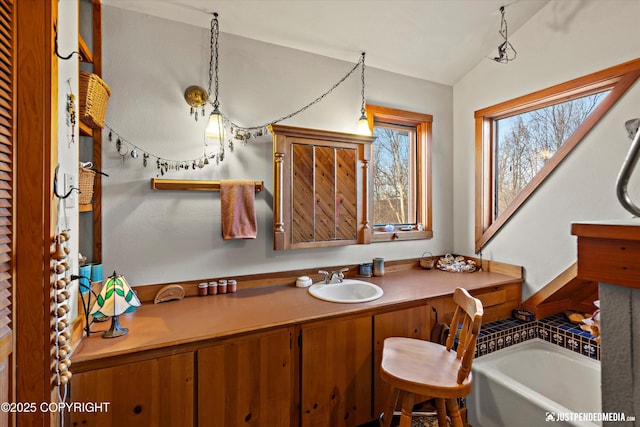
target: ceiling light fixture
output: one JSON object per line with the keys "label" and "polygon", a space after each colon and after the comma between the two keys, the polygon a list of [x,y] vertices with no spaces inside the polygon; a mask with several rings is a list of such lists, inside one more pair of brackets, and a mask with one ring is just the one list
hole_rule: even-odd
{"label": "ceiling light fixture", "polygon": [[[361,58],[344,76],[323,93],[302,107],[290,113],[258,126],[241,126],[235,123],[220,111],[219,92],[219,28],[218,13],[213,12],[210,27],[210,53],[208,90],[196,85],[190,86],[184,91],[184,99],[190,107],[190,111],[197,121],[199,115],[205,116],[205,107],[207,103],[212,104],[213,110],[209,116],[204,139],[205,150],[202,157],[190,160],[168,160],[152,154],[132,143],[127,142],[137,153],[142,152],[144,161],[143,166],[147,166],[149,156],[155,157],[158,171],[162,175],[170,170],[192,169],[201,168],[208,164],[210,159],[216,158],[216,163],[223,161],[225,156],[225,140],[231,152],[234,152],[234,141],[241,141],[245,146],[249,139],[260,137],[267,133],[269,125],[278,123],[298,115],[323,100],[361,67],[361,110],[357,132],[366,135],[372,134],[367,120],[365,106],[365,53],[361,52]],[[207,153],[208,142],[219,142],[219,148],[217,153]],[[120,153],[118,142],[125,140],[118,135],[116,147]],[[109,138],[110,142],[113,129],[109,127]]]}
{"label": "ceiling light fixture", "polygon": [[372,134],[369,125],[365,109],[365,78],[364,74],[365,70],[365,52],[362,52],[361,57],[361,114],[359,120],[358,119],[357,132],[358,134],[370,136]]}
{"label": "ceiling light fixture", "polygon": [[508,35],[507,22],[505,18],[505,6],[501,6],[499,10],[500,10],[501,14],[501,24],[500,28],[499,33],[502,37],[504,41],[498,47],[498,56],[492,58],[494,61],[505,64],[516,59],[517,53],[512,44],[508,40]]}
{"label": "ceiling light fixture", "polygon": [[210,52],[209,75],[208,93],[211,94],[212,80],[214,84],[214,100],[212,104],[213,110],[209,117],[208,124],[205,131],[205,137],[210,140],[224,142],[225,136],[224,121],[219,109],[219,102],[218,98],[219,90],[219,82],[218,71],[219,55],[218,51],[219,29],[218,14],[213,12],[213,17],[211,21],[210,42]]}

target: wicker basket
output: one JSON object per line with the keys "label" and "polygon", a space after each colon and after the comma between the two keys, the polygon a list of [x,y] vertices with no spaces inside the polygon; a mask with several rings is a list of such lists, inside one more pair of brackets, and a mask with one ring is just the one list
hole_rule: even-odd
{"label": "wicker basket", "polygon": [[98,75],[82,71],[80,73],[80,106],[79,108],[81,121],[92,129],[100,129],[104,128],[106,112],[108,101],[111,94],[111,90],[107,85]]}
{"label": "wicker basket", "polygon": [[80,166],[79,171],[79,188],[80,192],[79,197],[79,204],[83,205],[90,204],[93,198],[94,186],[95,171]]}
{"label": "wicker basket", "polygon": [[419,261],[420,266],[424,269],[432,269],[434,266],[435,262],[433,256],[430,252],[424,252],[421,257]]}

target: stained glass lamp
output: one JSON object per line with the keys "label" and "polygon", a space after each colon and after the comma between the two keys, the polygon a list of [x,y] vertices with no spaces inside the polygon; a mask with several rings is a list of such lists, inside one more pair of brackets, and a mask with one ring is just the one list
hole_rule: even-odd
{"label": "stained glass lamp", "polygon": [[135,293],[130,287],[123,276],[119,275],[114,271],[113,275],[109,277],[100,292],[90,314],[96,319],[111,317],[112,321],[110,329],[103,334],[103,338],[112,338],[122,336],[128,334],[128,329],[120,326],[119,320],[118,316],[125,313],[130,313],[136,310],[141,304]]}

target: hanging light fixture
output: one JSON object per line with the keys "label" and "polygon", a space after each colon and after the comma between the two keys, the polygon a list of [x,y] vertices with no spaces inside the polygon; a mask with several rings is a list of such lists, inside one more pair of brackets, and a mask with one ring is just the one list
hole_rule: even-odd
{"label": "hanging light fixture", "polygon": [[[290,113],[258,126],[247,127],[238,125],[221,113],[219,98],[219,28],[218,13],[213,12],[210,27],[210,57],[207,90],[197,85],[190,86],[185,90],[184,99],[190,107],[190,113],[197,121],[199,115],[204,117],[206,104],[211,104],[213,110],[209,115],[205,132],[203,156],[193,160],[168,160],[145,151],[132,143],[135,153],[131,152],[131,158],[137,157],[138,151],[143,151],[143,166],[147,166],[149,157],[155,157],[157,170],[162,175],[170,170],[191,169],[201,168],[210,163],[210,159],[214,159],[217,165],[225,159],[225,140],[231,152],[234,152],[234,141],[241,141],[244,146],[250,138],[259,137],[266,133],[269,125],[278,123],[295,116],[307,110],[312,106],[323,100],[348,78],[357,72],[359,66],[361,70],[361,107],[357,133],[370,136],[372,132],[367,119],[365,107],[365,53],[361,52],[361,58],[345,75],[326,91],[302,107]],[[207,147],[213,142],[220,142],[217,152],[208,152]],[[121,140],[119,136],[115,146],[120,156]]]}
{"label": "hanging light fixture", "polygon": [[214,100],[212,104],[213,110],[209,117],[208,123],[205,132],[205,137],[209,140],[224,142],[225,136],[224,121],[219,109],[219,102],[218,97],[219,89],[218,66],[219,59],[218,54],[219,25],[217,13],[213,13],[213,19],[211,20],[210,43],[209,83],[208,88],[208,93],[211,94],[211,90],[212,82],[214,85]]}
{"label": "hanging light fixture", "polygon": [[505,41],[498,46],[498,56],[491,58],[495,61],[501,63],[507,63],[516,59],[517,53],[512,44],[508,41],[508,37],[507,22],[505,18],[505,6],[501,6],[499,10],[500,10],[501,14],[501,25],[499,33]]}
{"label": "hanging light fixture", "polygon": [[365,107],[365,80],[364,76],[365,68],[365,52],[362,52],[361,57],[361,113],[360,117],[358,121],[357,132],[358,134],[370,136],[371,132],[366,114]]}

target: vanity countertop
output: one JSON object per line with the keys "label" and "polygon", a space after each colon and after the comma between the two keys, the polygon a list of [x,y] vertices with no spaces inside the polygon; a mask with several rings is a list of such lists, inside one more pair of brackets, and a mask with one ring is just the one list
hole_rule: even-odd
{"label": "vanity countertop", "polygon": [[[120,324],[130,330],[126,336],[112,339],[102,339],[100,332],[82,339],[72,357],[75,369],[96,360],[171,347],[175,350],[193,343],[216,340],[246,333],[263,331],[271,328],[290,326],[342,316],[373,313],[405,304],[414,303],[452,294],[457,286],[471,291],[488,287],[521,282],[521,278],[494,272],[453,273],[415,268],[389,272],[384,277],[373,277],[364,279],[380,286],[384,291],[384,295],[376,301],[344,304],[322,301],[311,296],[306,288],[299,288],[289,285],[278,285],[245,289],[240,289],[235,293],[202,297],[189,297],[182,300],[156,304],[145,304],[133,313],[120,316]],[[110,322],[92,324],[93,331],[109,329]]]}

